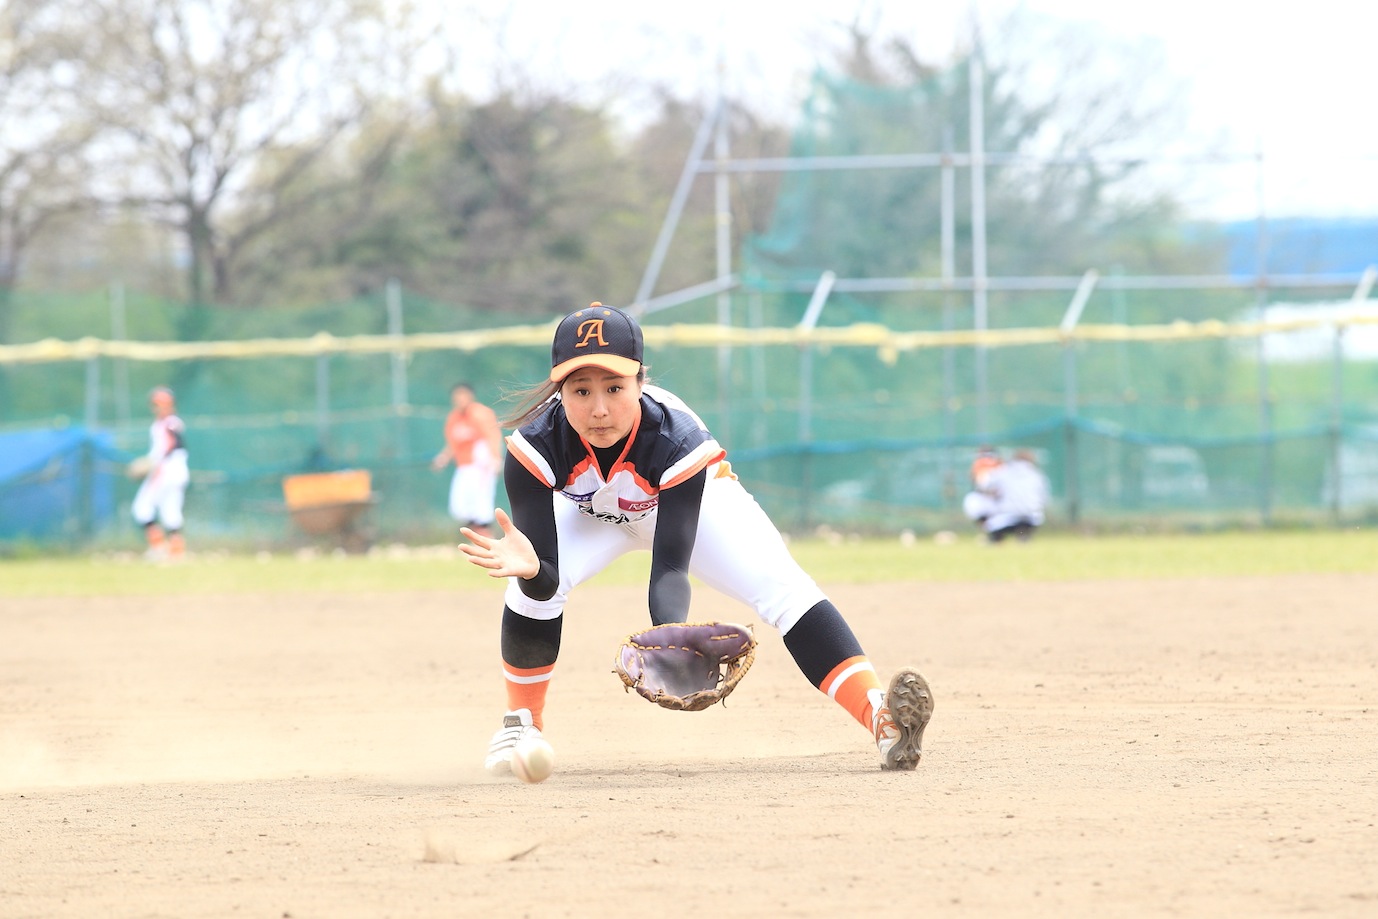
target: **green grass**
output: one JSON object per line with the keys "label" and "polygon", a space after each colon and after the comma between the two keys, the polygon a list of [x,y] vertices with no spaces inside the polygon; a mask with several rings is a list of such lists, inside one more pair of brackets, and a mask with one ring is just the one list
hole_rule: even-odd
{"label": "green grass", "polygon": [[[796,539],[790,547],[803,566],[821,583],[861,583],[885,581],[1037,581],[1267,575],[1294,573],[1378,573],[1378,531],[1373,530],[1248,532],[1194,535],[1092,536],[1044,532],[1027,544],[987,546],[966,532],[948,546],[923,538],[906,547],[896,539],[830,543]],[[313,592],[491,589],[496,596],[502,586],[459,558],[438,558],[419,553],[412,557],[316,557],[219,555],[194,559],[182,566],[162,567],[108,557],[23,558],[0,561],[0,597]],[[645,581],[649,556],[640,552],[619,560],[596,579],[601,584],[633,584]]]}
{"label": "green grass", "polygon": [[1378,530],[1243,532],[1208,534],[1100,535],[1040,534],[1027,544],[986,545],[972,534],[962,534],[954,544],[939,545],[927,539],[905,549],[897,541],[832,547],[817,542],[792,547],[796,558],[820,581],[860,583],[884,580],[967,581],[1040,581],[1268,575],[1294,573],[1378,573]]}

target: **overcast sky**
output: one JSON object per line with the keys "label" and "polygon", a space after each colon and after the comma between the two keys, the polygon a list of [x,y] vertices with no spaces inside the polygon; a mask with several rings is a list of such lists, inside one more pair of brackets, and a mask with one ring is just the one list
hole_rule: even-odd
{"label": "overcast sky", "polygon": [[[1268,215],[1378,216],[1378,118],[1374,117],[1378,69],[1372,48],[1378,36],[1378,4],[1355,0],[1310,0],[1303,4],[1268,4],[1215,0],[1158,0],[1152,3],[1118,3],[1101,0],[875,0],[701,0],[693,5],[606,0],[592,6],[545,0],[485,0],[448,15],[452,27],[466,31],[464,73],[476,91],[502,64],[554,83],[598,89],[629,75],[670,85],[682,95],[709,99],[718,83],[715,62],[721,54],[728,92],[787,119],[806,93],[808,76],[841,41],[844,22],[858,21],[871,32],[906,35],[930,62],[944,64],[969,40],[973,18],[989,33],[1018,6],[1027,14],[1063,21],[1156,51],[1164,62],[1163,85],[1181,86],[1185,128],[1175,149],[1248,153],[1263,149],[1262,202]],[[1194,173],[1190,201],[1204,216],[1245,217],[1255,215],[1260,198],[1255,166]],[[491,41],[473,42],[475,19]]]}

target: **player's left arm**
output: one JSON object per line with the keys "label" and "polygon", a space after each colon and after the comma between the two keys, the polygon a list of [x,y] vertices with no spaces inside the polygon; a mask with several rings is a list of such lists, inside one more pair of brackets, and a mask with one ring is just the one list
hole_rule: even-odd
{"label": "player's left arm", "polygon": [[687,621],[691,597],[689,563],[695,544],[703,493],[707,478],[707,470],[700,470],[689,478],[660,492],[655,535],[653,539],[648,600],[651,620],[656,625]]}

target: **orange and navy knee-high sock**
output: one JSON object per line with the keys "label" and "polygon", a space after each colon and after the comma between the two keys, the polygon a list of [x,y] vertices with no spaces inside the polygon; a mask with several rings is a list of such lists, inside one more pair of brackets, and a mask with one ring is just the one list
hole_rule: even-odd
{"label": "orange and navy knee-high sock", "polygon": [[501,651],[509,712],[523,707],[532,713],[533,724],[539,729],[543,727],[543,711],[550,679],[559,653],[563,616],[550,620],[537,620],[522,616],[504,606],[501,628]]}
{"label": "orange and navy knee-high sock", "polygon": [[870,733],[872,729],[873,710],[885,696],[879,677],[848,624],[830,600],[823,600],[810,609],[782,638],[804,676],[816,687],[838,703]]}

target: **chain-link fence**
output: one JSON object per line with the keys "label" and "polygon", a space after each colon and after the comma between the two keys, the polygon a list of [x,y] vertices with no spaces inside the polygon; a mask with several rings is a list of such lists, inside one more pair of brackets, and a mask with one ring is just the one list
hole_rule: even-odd
{"label": "chain-link fence", "polygon": [[[969,461],[980,444],[1033,450],[1052,480],[1054,525],[1167,527],[1369,522],[1378,514],[1378,320],[1357,303],[1338,313],[1321,305],[1281,319],[1259,316],[1237,294],[1193,299],[1195,322],[1160,323],[1165,293],[1120,296],[1117,323],[1057,328],[1055,299],[1012,299],[998,311],[1009,325],[977,334],[960,308],[938,297],[898,304],[848,295],[828,300],[812,333],[797,328],[809,297],[738,289],[730,298],[731,326],[715,325],[716,299],[645,318],[651,377],[691,402],[727,447],[736,471],[783,528],[886,532],[959,528]],[[365,521],[376,539],[417,540],[454,537],[444,509],[449,475],[431,471],[452,384],[463,379],[502,414],[505,394],[541,379],[548,365],[550,322],[517,326],[409,298],[254,315],[252,337],[219,338],[239,317],[209,317],[201,341],[111,341],[93,319],[88,339],[0,347],[8,401],[5,431],[82,430],[96,438],[70,463],[13,443],[0,497],[8,537],[123,540],[133,484],[121,476],[123,461],[147,449],[146,392],[164,382],[177,390],[194,474],[187,505],[188,527],[205,543],[277,545],[301,538],[283,504],[282,478],[301,472],[351,468],[370,469],[377,500]],[[59,506],[69,521],[36,527],[20,497],[61,478],[76,497]],[[126,303],[131,325],[176,328],[185,307]],[[35,451],[26,467],[18,451]]]}

